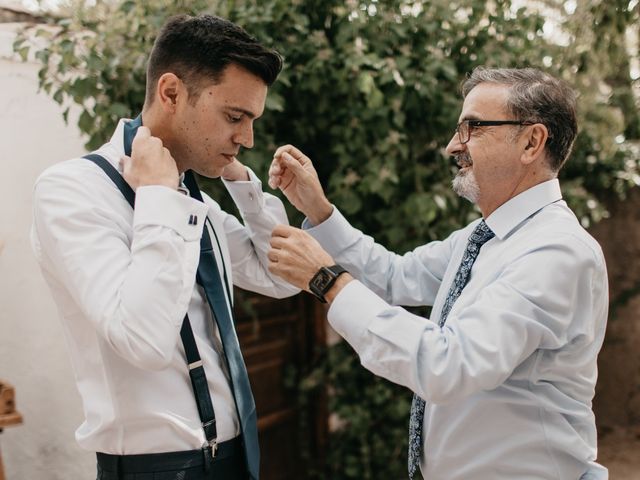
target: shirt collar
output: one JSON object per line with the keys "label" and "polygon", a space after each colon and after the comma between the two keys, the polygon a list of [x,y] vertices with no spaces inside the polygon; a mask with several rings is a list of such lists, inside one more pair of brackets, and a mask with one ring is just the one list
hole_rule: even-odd
{"label": "shirt collar", "polygon": [[[130,150],[132,141],[138,126],[142,125],[141,115],[140,115],[134,119],[120,119],[116,128],[109,142],[116,150],[119,155],[118,159],[126,155],[130,155]],[[184,183],[184,173],[180,173],[178,191],[188,196],[189,192]],[[119,161],[117,163],[118,172],[122,173]],[[139,124],[134,124],[132,129],[130,127],[132,122],[139,122]]]}
{"label": "shirt collar", "polygon": [[508,201],[502,205],[492,213],[485,220],[487,224],[496,235],[497,238],[502,239],[505,237],[522,222],[546,206],[557,201],[562,199],[562,195],[558,179],[552,179],[536,185],[521,193]]}
{"label": "shirt collar", "polygon": [[111,138],[109,143],[115,148],[120,157],[125,156],[124,141],[124,129],[125,123],[131,121],[130,119],[120,119],[116,128]]}
{"label": "shirt collar", "polygon": [[121,156],[125,155],[130,156],[131,154],[131,145],[137,131],[138,127],[142,125],[142,119],[141,114],[133,119],[120,119],[116,128],[110,140],[110,142],[116,149]]}

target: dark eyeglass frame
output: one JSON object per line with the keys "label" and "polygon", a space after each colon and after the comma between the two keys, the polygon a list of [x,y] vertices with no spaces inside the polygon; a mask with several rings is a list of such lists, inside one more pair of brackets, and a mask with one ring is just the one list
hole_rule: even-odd
{"label": "dark eyeglass frame", "polygon": [[[516,120],[475,120],[467,119],[457,124],[455,131],[457,132],[459,140],[461,144],[466,144],[470,139],[471,132],[473,128],[485,126],[517,125],[522,126],[535,124],[531,122]],[[466,137],[465,139],[463,133],[466,129]],[[461,128],[461,127],[466,124],[466,128]]]}

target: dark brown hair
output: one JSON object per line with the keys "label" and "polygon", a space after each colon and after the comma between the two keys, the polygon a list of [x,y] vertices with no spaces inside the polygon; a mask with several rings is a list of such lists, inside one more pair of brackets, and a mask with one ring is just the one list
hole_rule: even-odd
{"label": "dark brown hair", "polygon": [[267,86],[272,85],[282,68],[282,58],[277,52],[262,45],[242,28],[225,19],[210,15],[202,15],[196,16],[180,15],[169,18],[156,39],[148,61],[147,72],[146,103],[152,104],[158,79],[165,73],[170,72],[176,74],[186,85],[190,95],[197,97],[206,82],[218,83],[225,69],[230,63],[240,66],[263,80]]}

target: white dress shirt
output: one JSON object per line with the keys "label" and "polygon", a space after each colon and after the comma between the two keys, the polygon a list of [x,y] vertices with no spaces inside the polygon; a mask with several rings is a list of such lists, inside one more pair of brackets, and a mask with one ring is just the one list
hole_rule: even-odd
{"label": "white dress shirt", "polygon": [[[359,281],[350,282],[336,297],[328,313],[330,324],[353,346],[365,368],[380,376],[407,387],[427,401],[423,429],[424,453],[421,463],[422,475],[429,480],[606,479],[607,470],[595,462],[597,443],[595,421],[591,406],[597,375],[596,359],[605,333],[608,304],[608,289],[605,262],[599,244],[584,230],[561,196],[558,180],[551,180],[529,189],[502,205],[485,220],[496,235],[481,248],[468,282],[454,305],[443,328],[438,327],[439,316],[471,233],[479,220],[450,235],[446,240],[431,242],[402,256],[391,253],[349,225],[336,208],[329,220],[307,230]],[[430,319],[422,318],[394,305],[433,305]]]}
{"label": "white dress shirt", "polygon": [[[74,159],[50,167],[37,179],[34,195],[33,249],[59,309],[84,409],[85,420],[76,432],[77,441],[85,449],[113,454],[136,454],[199,449],[205,441],[179,332],[184,316],[188,314],[207,377],[216,416],[219,443],[239,435],[239,424],[217,330],[202,289],[195,282],[202,231],[207,216],[218,234],[220,250],[211,234],[214,252],[221,272],[226,264],[229,284],[274,297],[287,297],[299,291],[269,273],[267,255],[271,231],[276,224],[288,222],[281,200],[262,192],[261,184],[251,171],[251,181],[224,182],[240,211],[245,223],[224,212],[216,202],[204,194],[205,204],[166,187],[147,185],[136,190],[135,212],[114,184],[100,168],[86,159]],[[97,151],[116,167],[124,153],[122,120],[111,140]],[[197,224],[190,220],[191,215],[197,216]]]}

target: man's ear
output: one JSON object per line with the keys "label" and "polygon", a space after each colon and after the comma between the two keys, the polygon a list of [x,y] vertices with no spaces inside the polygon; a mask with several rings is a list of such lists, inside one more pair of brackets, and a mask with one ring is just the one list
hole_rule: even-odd
{"label": "man's ear", "polygon": [[172,113],[175,112],[179,100],[182,100],[181,96],[186,95],[186,90],[182,82],[179,77],[172,73],[164,73],[158,80],[156,92],[156,99],[164,110]]}
{"label": "man's ear", "polygon": [[525,165],[531,164],[544,155],[545,147],[549,136],[547,128],[544,124],[536,123],[527,127],[524,133],[523,139],[522,139],[525,144],[524,150],[521,157],[521,161]]}

